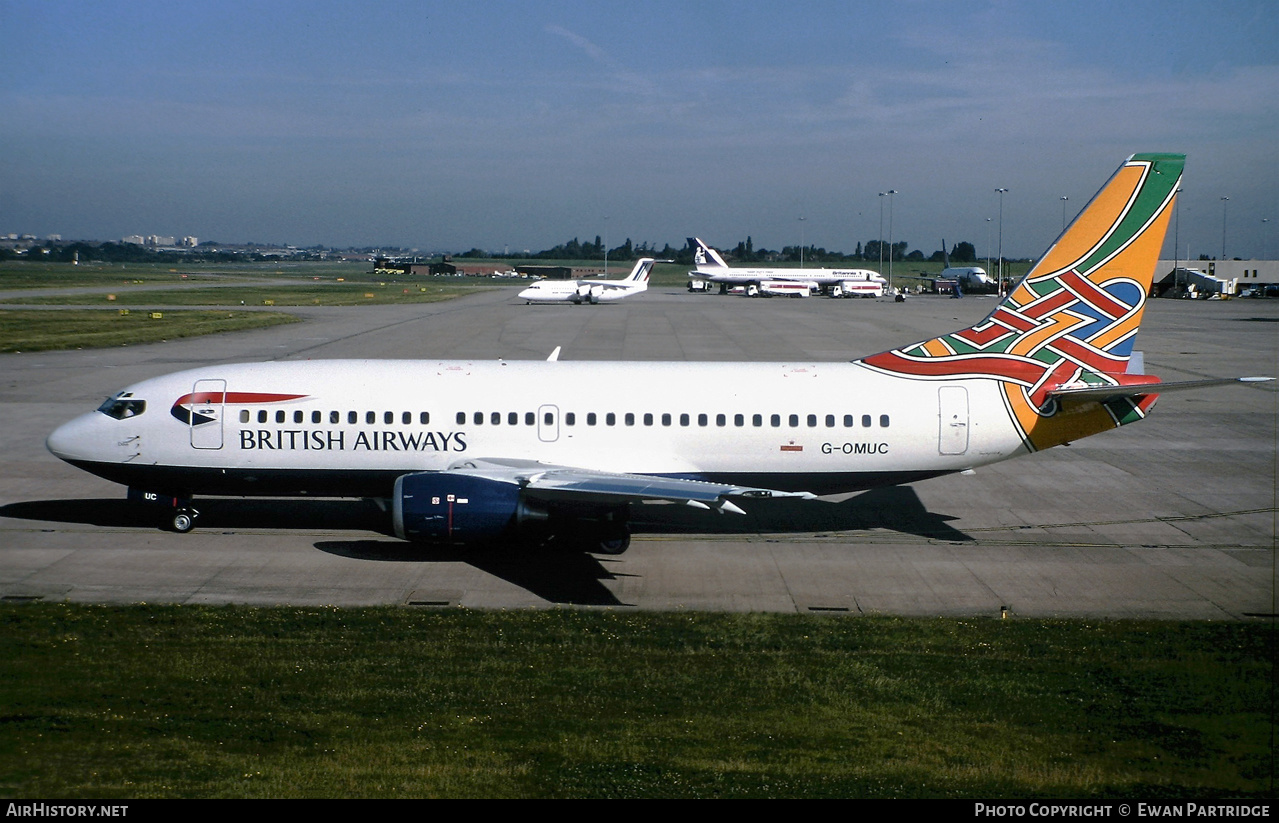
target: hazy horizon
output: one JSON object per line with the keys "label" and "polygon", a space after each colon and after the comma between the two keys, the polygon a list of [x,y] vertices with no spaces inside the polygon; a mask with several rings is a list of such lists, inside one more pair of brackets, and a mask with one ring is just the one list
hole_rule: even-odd
{"label": "hazy horizon", "polygon": [[513,2],[423,5],[419,3],[63,2],[0,0],[1,104],[0,231],[103,240],[151,234],[301,246],[394,246],[432,250],[540,251],[572,239],[680,245],[693,234],[721,248],[751,237],[758,248],[807,244],[851,253],[858,242],[889,236],[890,188],[892,237],[927,255],[945,242],[972,241],[982,259],[997,245],[998,187],[1004,187],[1003,242],[1006,256],[1037,257],[1128,154],[1158,150],[1188,154],[1180,216],[1179,257],[1220,256],[1232,257],[1273,257],[1279,250],[1279,11],[1269,2],[1013,3],[655,3]]}

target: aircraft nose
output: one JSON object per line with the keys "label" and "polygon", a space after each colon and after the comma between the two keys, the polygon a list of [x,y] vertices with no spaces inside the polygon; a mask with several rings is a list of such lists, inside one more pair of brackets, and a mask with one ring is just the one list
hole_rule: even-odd
{"label": "aircraft nose", "polygon": [[68,461],[88,459],[93,457],[94,446],[99,445],[94,435],[94,413],[79,416],[54,430],[46,439],[46,446],[50,452],[59,458]]}

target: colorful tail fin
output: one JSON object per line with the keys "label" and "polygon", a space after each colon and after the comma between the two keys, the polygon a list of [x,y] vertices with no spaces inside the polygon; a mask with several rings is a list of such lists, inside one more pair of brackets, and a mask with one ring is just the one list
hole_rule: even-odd
{"label": "colorful tail fin", "polygon": [[687,239],[694,252],[694,264],[698,269],[727,268],[727,264],[717,251],[707,245],[698,238],[691,238]]}
{"label": "colorful tail fin", "polygon": [[652,258],[642,258],[636,262],[631,273],[621,282],[640,283],[646,283],[649,279],[653,265],[656,261]]}
{"label": "colorful tail fin", "polygon": [[876,370],[921,379],[987,378],[1000,381],[1009,409],[1029,448],[1040,449],[1141,418],[1155,399],[1154,394],[1085,401],[1061,415],[1054,393],[1063,388],[1118,386],[1153,380],[1125,373],[1168,224],[1184,163],[1184,155],[1140,154],[1129,158],[1027,275],[984,321],[973,327],[910,346],[865,358],[860,362]]}

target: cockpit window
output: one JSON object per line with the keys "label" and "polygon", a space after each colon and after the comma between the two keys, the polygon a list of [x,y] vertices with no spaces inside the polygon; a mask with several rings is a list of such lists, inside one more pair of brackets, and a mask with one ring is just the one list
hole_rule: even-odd
{"label": "cockpit window", "polygon": [[120,420],[139,415],[146,411],[146,401],[134,398],[131,393],[126,392],[107,398],[97,410],[115,419]]}

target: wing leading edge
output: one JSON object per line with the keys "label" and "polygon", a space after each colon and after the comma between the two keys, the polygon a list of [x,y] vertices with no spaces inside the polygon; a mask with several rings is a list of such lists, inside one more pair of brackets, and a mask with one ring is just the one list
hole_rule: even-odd
{"label": "wing leading edge", "polygon": [[607,472],[522,460],[474,459],[454,464],[446,472],[517,485],[532,499],[550,502],[567,502],[608,505],[655,500],[685,503],[695,507],[745,514],[727,498],[761,498],[792,497],[811,499],[816,496],[807,492],[789,492],[763,488],[714,483],[683,478]]}

